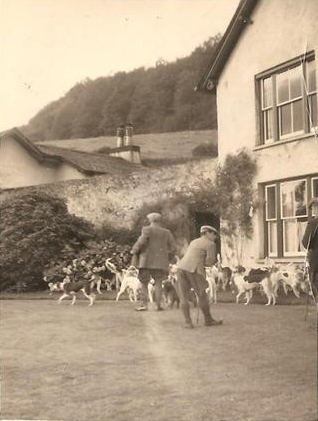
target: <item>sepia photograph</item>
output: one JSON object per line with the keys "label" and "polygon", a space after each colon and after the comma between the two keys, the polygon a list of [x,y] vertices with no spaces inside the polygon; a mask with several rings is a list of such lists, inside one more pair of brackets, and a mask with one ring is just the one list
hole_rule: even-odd
{"label": "sepia photograph", "polygon": [[0,419],[8,421],[318,421],[317,372],[318,219],[318,0],[0,0]]}

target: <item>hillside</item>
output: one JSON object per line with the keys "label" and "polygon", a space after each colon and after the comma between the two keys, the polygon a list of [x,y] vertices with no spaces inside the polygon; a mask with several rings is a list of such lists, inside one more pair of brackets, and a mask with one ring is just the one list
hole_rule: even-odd
{"label": "hillside", "polygon": [[[217,130],[205,130],[203,131],[190,131],[152,134],[135,134],[133,138],[133,143],[141,147],[141,151],[142,159],[148,161],[163,160],[168,161],[177,160],[186,160],[192,158],[192,149],[205,142],[210,142],[217,144]],[[94,152],[103,147],[116,147],[117,138],[113,136],[105,136],[103,137],[78,139],[58,140],[54,140],[43,142],[38,142],[39,144],[57,146],[69,149],[88,152]]]}
{"label": "hillside", "polygon": [[219,35],[211,38],[195,49],[188,57],[182,58],[170,63],[158,60],[155,67],[147,68],[139,68],[129,72],[119,72],[112,76],[100,77],[94,80],[86,79],[76,84],[62,97],[48,104],[33,117],[27,125],[19,128],[27,137],[34,141],[40,141],[59,139],[74,139],[116,135],[117,126],[129,122],[133,124],[135,133],[160,133],[215,129],[217,124],[216,117],[216,101],[214,92],[209,95],[195,92],[194,88],[211,60],[220,39]]}

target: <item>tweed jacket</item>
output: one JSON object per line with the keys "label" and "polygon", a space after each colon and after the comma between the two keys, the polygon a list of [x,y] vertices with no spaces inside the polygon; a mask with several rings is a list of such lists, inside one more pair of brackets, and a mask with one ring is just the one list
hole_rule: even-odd
{"label": "tweed jacket", "polygon": [[204,236],[196,239],[191,242],[183,258],[179,262],[177,266],[180,269],[182,269],[191,273],[197,273],[201,275],[205,278],[206,276],[205,267],[214,265],[216,261],[216,248],[215,243],[209,240]]}
{"label": "tweed jacket", "polygon": [[159,269],[169,272],[169,258],[174,255],[176,250],[174,237],[170,231],[158,225],[150,225],[142,229],[142,233],[132,248],[133,260],[138,268]]}
{"label": "tweed jacket", "polygon": [[311,221],[308,222],[302,241],[305,248],[309,250],[309,263],[311,272],[318,273],[318,217],[314,217]]}

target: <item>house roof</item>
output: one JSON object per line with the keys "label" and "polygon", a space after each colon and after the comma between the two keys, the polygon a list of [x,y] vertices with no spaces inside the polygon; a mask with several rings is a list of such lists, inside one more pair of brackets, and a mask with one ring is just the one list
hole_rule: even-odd
{"label": "house roof", "polygon": [[126,174],[139,168],[140,167],[121,158],[109,156],[104,154],[92,153],[85,152],[53,146],[48,146],[44,144],[37,144],[38,148],[45,154],[53,156],[59,156],[63,161],[72,165],[82,172],[91,173],[98,173],[102,174],[106,173],[113,174]]}
{"label": "house roof", "polygon": [[74,167],[80,171],[89,175],[98,174],[110,174],[115,175],[126,174],[140,168],[140,167],[121,158],[113,157],[101,154],[82,152],[64,148],[52,146],[48,146],[39,144],[35,144],[23,135],[16,127],[7,131],[0,133],[0,139],[10,137],[15,139],[23,147],[36,159],[41,162],[48,162],[59,165],[64,162]]}
{"label": "house roof", "polygon": [[228,59],[230,56],[240,36],[243,32],[248,23],[252,23],[250,17],[256,5],[259,0],[241,0],[227,28],[207,69],[194,89],[198,91],[212,92],[215,90],[218,80]]}
{"label": "house roof", "polygon": [[32,142],[26,137],[16,128],[12,128],[12,129],[5,131],[1,132],[0,135],[0,139],[7,138],[13,138],[23,147],[36,159],[41,162],[47,161],[59,163],[61,162],[57,156],[48,155],[43,152]]}

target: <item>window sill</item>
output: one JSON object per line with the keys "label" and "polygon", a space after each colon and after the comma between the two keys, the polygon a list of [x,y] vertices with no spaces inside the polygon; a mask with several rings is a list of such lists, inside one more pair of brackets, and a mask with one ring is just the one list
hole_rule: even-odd
{"label": "window sill", "polygon": [[256,151],[272,147],[284,144],[301,140],[305,140],[309,138],[314,138],[314,133],[305,133],[307,134],[303,134],[295,136],[290,138],[272,142],[270,143],[259,145],[253,148],[253,151]]}
{"label": "window sill", "polygon": [[[294,257],[270,257],[271,260],[274,261],[275,264],[289,264],[287,263],[303,264],[304,262],[304,256],[298,256]],[[258,259],[255,261],[259,264],[263,264],[265,263],[265,259],[264,258],[262,259]]]}

